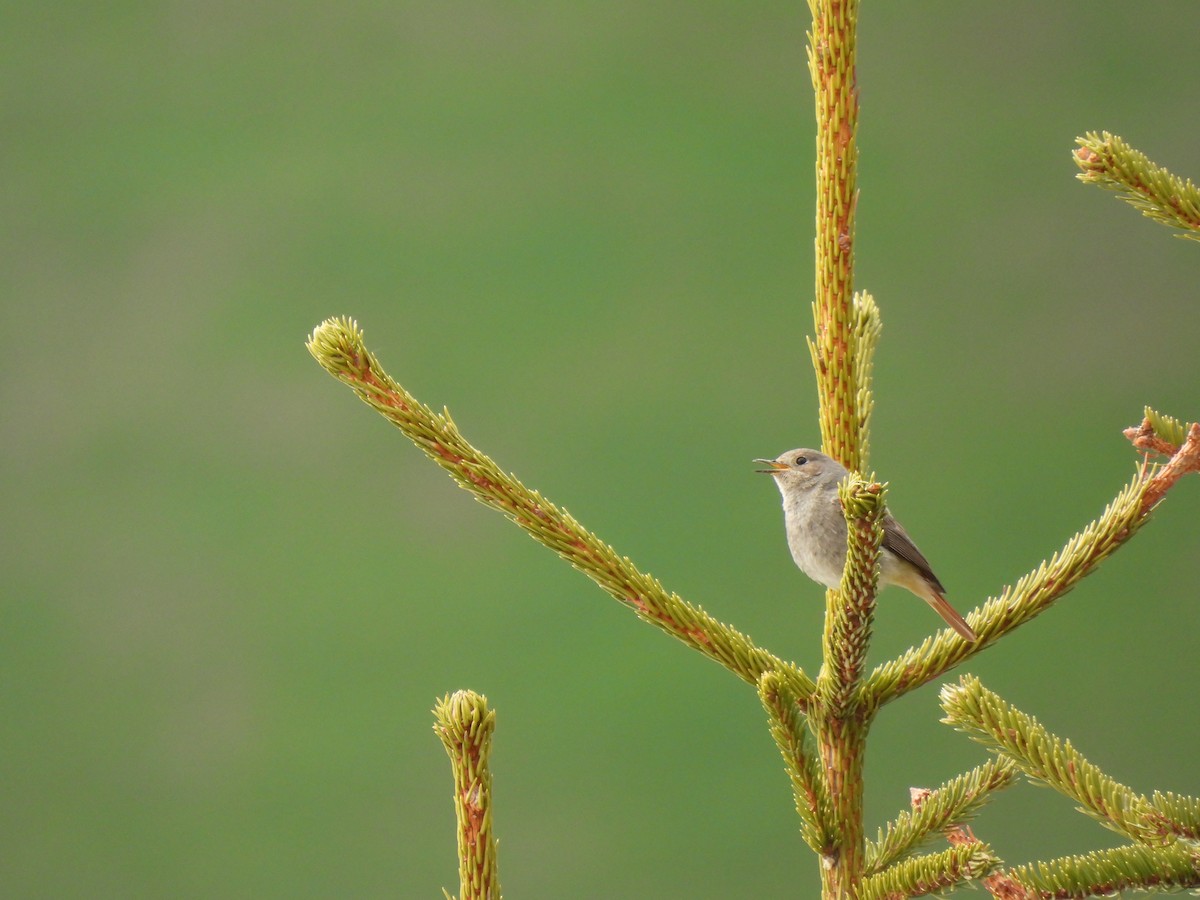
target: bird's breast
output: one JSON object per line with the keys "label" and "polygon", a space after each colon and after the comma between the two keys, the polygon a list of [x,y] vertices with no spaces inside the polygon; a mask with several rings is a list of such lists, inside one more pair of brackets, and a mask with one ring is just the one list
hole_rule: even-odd
{"label": "bird's breast", "polygon": [[794,562],[808,577],[827,587],[835,587],[840,584],[846,556],[847,526],[834,497],[819,494],[809,497],[802,497],[784,505],[788,544]]}

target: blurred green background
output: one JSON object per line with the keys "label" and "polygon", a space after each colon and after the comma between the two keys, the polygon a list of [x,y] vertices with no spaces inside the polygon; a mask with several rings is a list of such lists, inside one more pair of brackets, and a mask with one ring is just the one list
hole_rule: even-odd
{"label": "blurred green background", "polygon": [[[0,16],[3,158],[2,547],[0,888],[6,897],[429,897],[457,887],[449,768],[428,713],[437,695],[466,686],[486,694],[499,713],[495,765],[502,882],[509,897],[815,897],[815,863],[799,839],[788,785],[752,690],[648,626],[462,491],[310,359],[302,340],[327,315],[355,315],[387,369],[426,403],[449,406],[467,437],[687,598],[815,673],[823,596],[789,561],[775,487],[752,473],[751,458],[817,442],[815,389],[803,337],[811,330],[813,131],[801,2],[245,2],[9,4]],[[1073,137],[1108,128],[1182,175],[1200,175],[1195,3],[1024,3],[866,3],[860,37],[862,110],[858,285],[874,292],[884,315],[872,460],[893,503],[964,611],[1036,565],[1097,514],[1131,474],[1136,457],[1120,433],[1146,405],[1196,419],[1199,248],[1074,178]],[[1196,669],[1199,479],[1182,482],[1146,531],[1057,607],[965,667],[1135,788],[1200,793]],[[983,750],[942,724],[933,684],[881,714],[868,757],[869,832],[907,805],[909,785],[933,786],[986,758]],[[975,829],[1012,863],[1118,843],[1055,794],[1021,785],[989,808]],[[871,660],[893,656],[941,624],[918,600],[885,593]]]}

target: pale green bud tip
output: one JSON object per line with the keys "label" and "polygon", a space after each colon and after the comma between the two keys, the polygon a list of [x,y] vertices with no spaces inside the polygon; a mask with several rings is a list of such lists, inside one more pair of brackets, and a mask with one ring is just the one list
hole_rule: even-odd
{"label": "pale green bud tip", "polygon": [[327,319],[316,328],[306,341],[306,347],[313,356],[325,369],[335,374],[353,367],[354,362],[366,354],[363,333],[354,319],[349,317],[336,317]]}
{"label": "pale green bud tip", "polygon": [[438,700],[433,710],[436,721],[434,728],[441,735],[447,735],[485,737],[494,730],[494,712],[490,710],[485,696],[469,690],[459,690]]}
{"label": "pale green bud tip", "polygon": [[954,716],[961,711],[961,705],[966,701],[973,686],[977,688],[979,684],[977,680],[972,680],[969,676],[965,676],[957,683],[947,683],[942,686],[939,692],[939,701],[943,709],[949,716],[941,721],[951,724],[955,722]]}
{"label": "pale green bud tip", "polygon": [[873,472],[868,481],[853,475],[845,482],[839,485],[839,496],[848,519],[852,520],[873,517],[882,513],[886,504],[886,492],[887,484],[875,482]]}
{"label": "pale green bud tip", "polygon": [[758,681],[758,686],[761,694],[767,695],[772,694],[779,690],[784,683],[783,677],[777,672],[770,670],[766,670],[760,675]]}

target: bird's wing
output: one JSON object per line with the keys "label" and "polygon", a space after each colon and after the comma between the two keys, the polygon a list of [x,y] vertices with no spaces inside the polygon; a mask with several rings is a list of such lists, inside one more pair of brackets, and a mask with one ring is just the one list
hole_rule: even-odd
{"label": "bird's wing", "polygon": [[888,512],[883,520],[884,530],[883,547],[898,557],[912,564],[930,584],[935,589],[941,594],[945,594],[945,589],[933,571],[929,563],[899,523]]}

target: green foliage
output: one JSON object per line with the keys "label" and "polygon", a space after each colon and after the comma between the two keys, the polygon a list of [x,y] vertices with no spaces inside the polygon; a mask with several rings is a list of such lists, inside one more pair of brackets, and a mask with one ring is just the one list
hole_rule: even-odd
{"label": "green foliage", "polygon": [[994,793],[1013,784],[1018,774],[1017,765],[1011,760],[1001,758],[987,762],[929,792],[913,810],[903,812],[880,832],[876,840],[866,845],[867,874],[877,874],[953,826],[969,820],[991,799]]}
{"label": "green foliage", "polygon": [[[881,315],[873,298],[868,292],[855,292],[852,302],[847,332],[848,352],[847,357],[850,373],[848,380],[850,401],[846,403],[846,420],[840,427],[845,430],[845,442],[858,448],[856,456],[847,467],[853,471],[860,471],[868,465],[870,450],[870,420],[874,407],[874,397],[872,386],[874,355],[882,330]],[[810,336],[805,338],[814,367],[818,372],[823,368],[822,355],[818,345]]]}
{"label": "green foliage", "polygon": [[855,292],[852,302],[851,357],[855,395],[855,408],[856,420],[854,424],[859,448],[859,472],[868,465],[870,456],[870,421],[874,406],[874,393],[872,387],[872,380],[875,352],[882,330],[882,324],[879,309],[873,298],[868,292]]}
{"label": "green foliage", "polygon": [[1082,171],[1077,177],[1082,181],[1119,193],[1120,197],[1151,219],[1167,226],[1185,229],[1178,237],[1200,240],[1200,190],[1191,181],[1182,179],[1150,161],[1143,153],[1131,147],[1122,139],[1105,131],[1100,133],[1090,132],[1076,140],[1080,147],[1073,156]]}
{"label": "green foliage", "polygon": [[985,876],[1001,862],[989,846],[981,842],[972,842],[950,847],[936,853],[904,860],[893,865],[881,873],[870,875],[863,880],[857,900],[894,900],[898,898],[919,897],[938,892]]}
{"label": "green foliage", "polygon": [[1037,893],[1037,897],[1070,899],[1109,896],[1123,890],[1156,891],[1176,891],[1200,889],[1200,851],[1195,847],[1180,842],[1165,846],[1129,846],[1016,867],[1009,872],[1012,878]]}
{"label": "green foliage", "polygon": [[1032,778],[1045,783],[1075,800],[1081,810],[1127,837],[1138,839],[1143,833],[1139,811],[1141,801],[1133,791],[1107,776],[1075,750],[1069,741],[1063,741],[1051,734],[1032,717],[1016,709],[982,686],[978,678],[965,675],[957,684],[943,686],[940,700],[947,714],[945,721],[964,731],[974,739],[1012,760]]}
{"label": "green foliage", "polygon": [[1195,839],[1200,800],[1158,793],[1149,798],[1114,780],[1081,755],[1070,743],[1052,734],[1030,716],[1007,704],[973,677],[965,676],[956,684],[943,687],[941,698],[947,721],[1021,768],[1028,776],[1051,787],[1080,804],[1078,809],[1137,844],[1120,848],[1020,866],[1006,873],[1013,879],[1046,897],[1079,897],[1104,896],[1123,889],[1162,890],[1200,887],[1200,846]]}
{"label": "green foliage", "polygon": [[769,672],[763,674],[759,684],[759,697],[768,715],[769,728],[783,758],[786,771],[792,784],[796,810],[801,819],[801,832],[807,844],[817,853],[827,853],[832,844],[832,836],[828,829],[832,813],[826,783],[820,769],[819,756],[797,699],[777,673]]}
{"label": "green foliage", "polygon": [[1090,573],[1119,546],[1130,538],[1144,521],[1142,497],[1146,487],[1146,480],[1140,474],[1108,504],[1101,516],[1071,538],[1056,554],[995,597],[988,599],[971,621],[980,638],[978,644],[968,644],[947,631],[928,638],[919,646],[908,650],[898,658],[878,666],[869,677],[869,685],[878,703],[886,703],[940,676],[979,651],[1002,634],[1021,626],[1041,613]]}
{"label": "green foliage", "polygon": [[1149,836],[1165,837],[1173,835],[1196,842],[1200,842],[1200,799],[1178,795],[1171,792],[1156,792],[1148,800],[1144,813],[1145,818],[1143,832]]}

